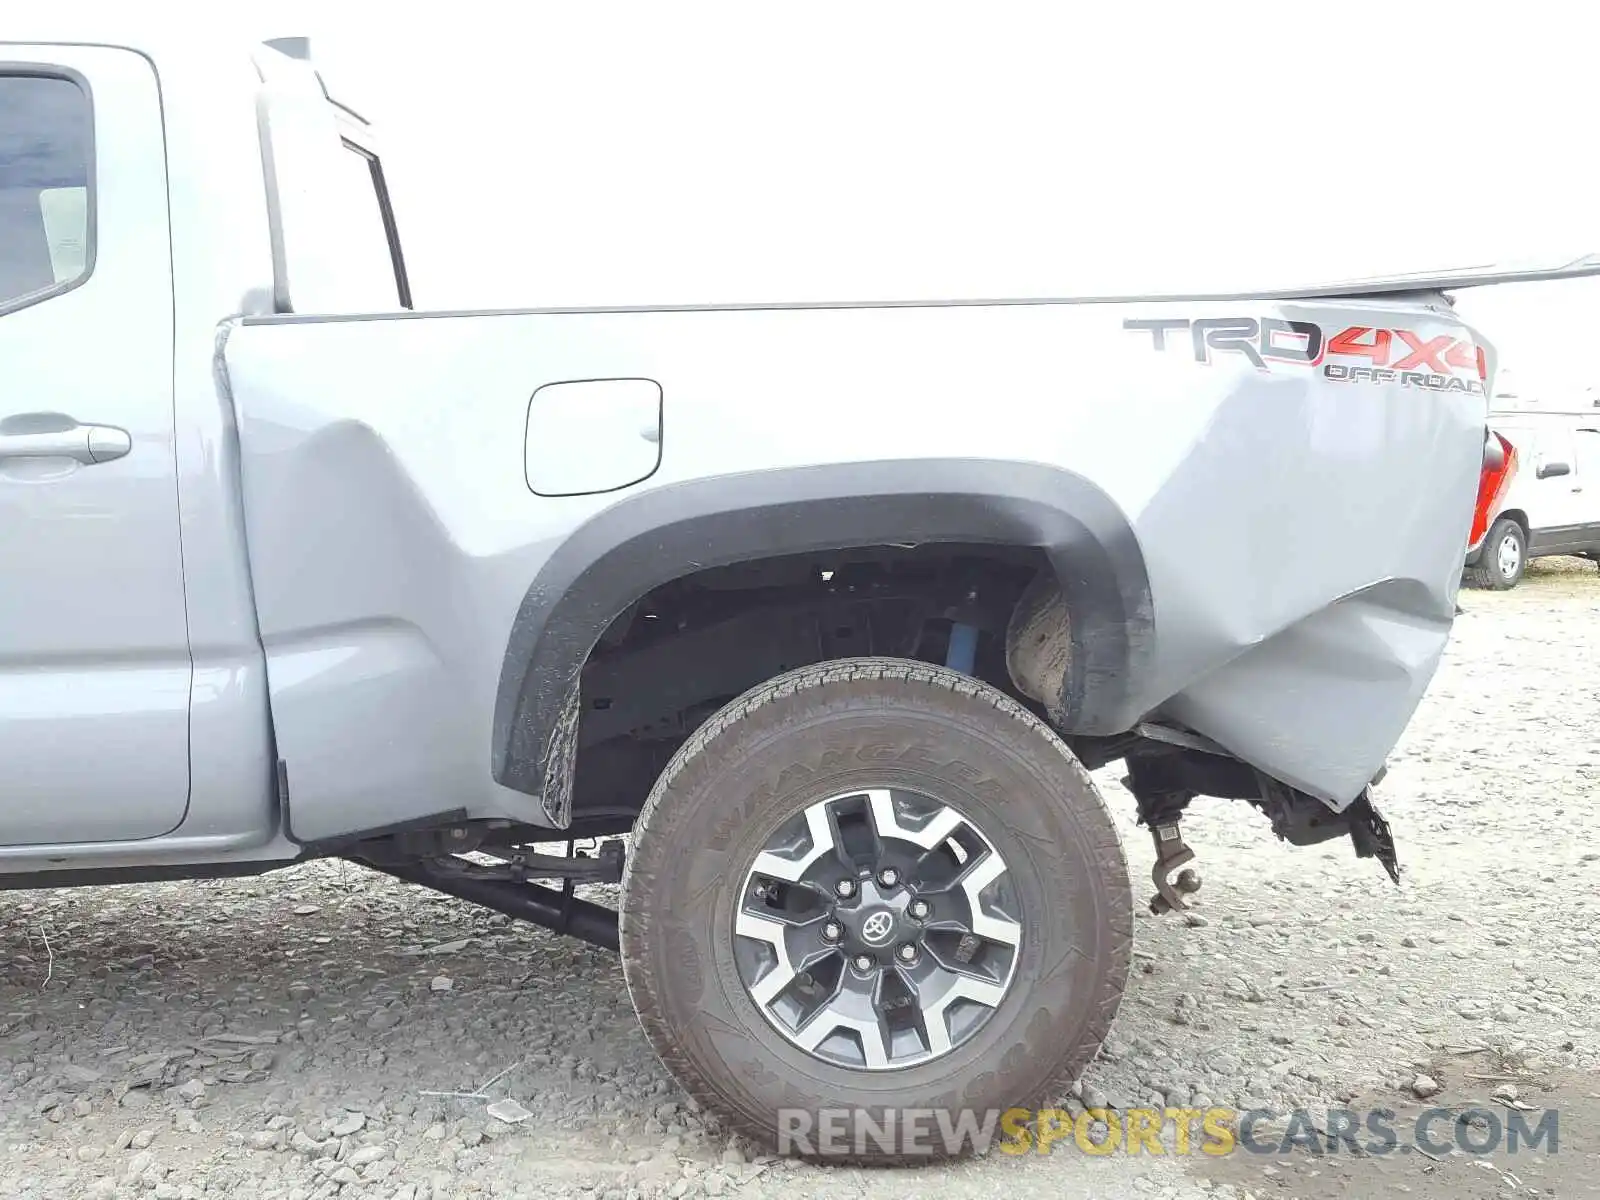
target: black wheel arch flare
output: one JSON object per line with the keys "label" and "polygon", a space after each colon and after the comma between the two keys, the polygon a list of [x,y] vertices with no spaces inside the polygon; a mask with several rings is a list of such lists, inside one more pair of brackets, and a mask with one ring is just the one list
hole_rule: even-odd
{"label": "black wheel arch flare", "polygon": [[1143,554],[1125,515],[1102,490],[1078,474],[1041,464],[969,459],[915,459],[820,465],[722,476],[653,488],[627,496],[595,515],[560,544],[529,587],[512,625],[498,685],[492,734],[492,775],[498,783],[530,795],[544,792],[547,760],[571,717],[571,694],[591,649],[610,623],[641,596],[687,573],[771,556],[890,544],[981,543],[1042,549],[1056,572],[1071,614],[1071,655],[1065,692],[1072,733],[1109,734],[1129,728],[1142,714],[1134,708],[1154,656],[1153,604]]}

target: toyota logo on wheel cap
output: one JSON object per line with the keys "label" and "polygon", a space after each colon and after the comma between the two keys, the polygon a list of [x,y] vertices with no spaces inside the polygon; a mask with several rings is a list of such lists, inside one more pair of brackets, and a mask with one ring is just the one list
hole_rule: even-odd
{"label": "toyota logo on wheel cap", "polygon": [[861,937],[867,944],[876,946],[881,945],[890,939],[894,931],[895,925],[894,917],[889,911],[880,909],[866,917],[861,927]]}

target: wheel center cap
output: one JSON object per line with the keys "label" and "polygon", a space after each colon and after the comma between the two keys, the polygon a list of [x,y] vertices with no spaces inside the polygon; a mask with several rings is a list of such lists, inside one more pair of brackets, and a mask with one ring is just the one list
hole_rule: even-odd
{"label": "wheel center cap", "polygon": [[867,914],[860,924],[860,935],[863,942],[870,946],[877,947],[884,945],[893,938],[897,923],[893,913],[886,908],[880,908]]}
{"label": "wheel center cap", "polygon": [[837,915],[848,932],[847,944],[854,953],[865,952],[886,963],[894,946],[905,937],[907,930],[905,911],[908,901],[908,893],[902,889],[887,891],[880,889],[875,880],[869,877],[860,881],[857,903],[837,909]]}

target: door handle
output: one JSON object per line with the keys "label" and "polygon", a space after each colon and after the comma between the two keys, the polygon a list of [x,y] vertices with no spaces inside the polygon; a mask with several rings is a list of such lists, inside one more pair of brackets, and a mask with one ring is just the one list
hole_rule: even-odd
{"label": "door handle", "polygon": [[64,429],[39,432],[0,434],[0,460],[27,458],[68,458],[87,466],[112,461],[129,454],[132,443],[127,430],[111,426],[78,424]]}

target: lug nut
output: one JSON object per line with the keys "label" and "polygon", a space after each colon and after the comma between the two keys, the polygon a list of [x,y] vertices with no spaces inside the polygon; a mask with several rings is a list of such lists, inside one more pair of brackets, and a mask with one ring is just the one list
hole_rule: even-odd
{"label": "lug nut", "polygon": [[838,940],[842,935],[842,929],[839,923],[832,921],[828,921],[823,924],[821,931],[821,935],[825,941],[833,942]]}
{"label": "lug nut", "polygon": [[841,879],[836,885],[835,890],[837,895],[841,897],[846,898],[853,896],[856,890],[856,882],[852,879]]}
{"label": "lug nut", "polygon": [[902,962],[910,963],[916,960],[917,955],[917,951],[915,946],[911,944],[905,944],[900,947],[898,951],[898,956]]}
{"label": "lug nut", "polygon": [[909,915],[914,919],[921,920],[926,918],[931,913],[931,907],[927,901],[920,899],[915,899],[908,906]]}
{"label": "lug nut", "polygon": [[855,957],[854,964],[857,970],[864,972],[869,970],[873,964],[873,960],[868,956],[863,954]]}
{"label": "lug nut", "polygon": [[893,887],[899,882],[900,876],[899,872],[893,867],[884,867],[878,874],[878,882],[884,887]]}

